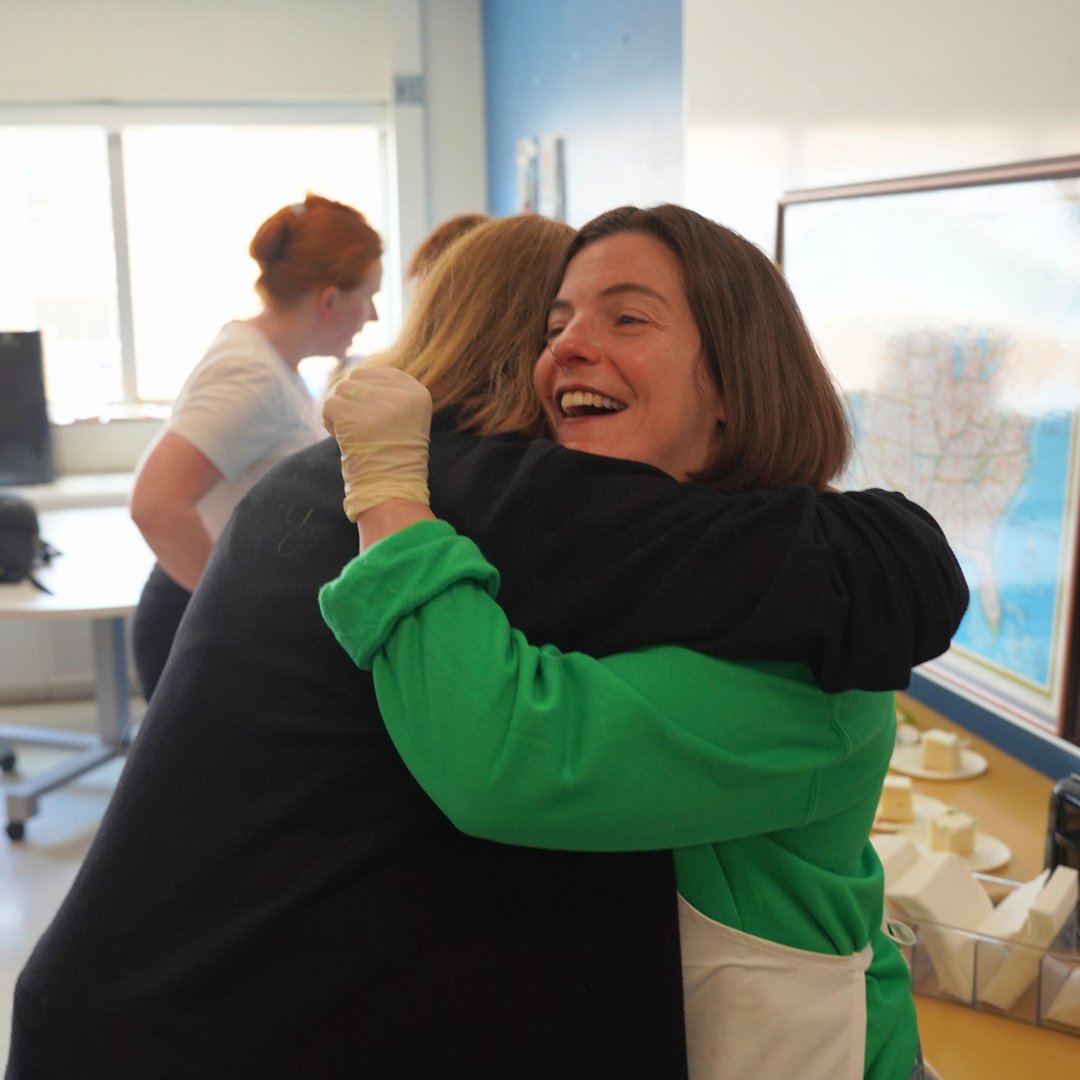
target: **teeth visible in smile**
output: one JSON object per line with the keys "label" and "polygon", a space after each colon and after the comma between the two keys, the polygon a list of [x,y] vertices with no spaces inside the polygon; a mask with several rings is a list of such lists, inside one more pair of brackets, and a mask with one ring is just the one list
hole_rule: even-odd
{"label": "teeth visible in smile", "polygon": [[625,409],[626,405],[611,398],[591,391],[574,390],[565,392],[560,396],[559,402],[562,412],[567,416],[581,415],[587,411],[596,410],[607,412],[620,412]]}

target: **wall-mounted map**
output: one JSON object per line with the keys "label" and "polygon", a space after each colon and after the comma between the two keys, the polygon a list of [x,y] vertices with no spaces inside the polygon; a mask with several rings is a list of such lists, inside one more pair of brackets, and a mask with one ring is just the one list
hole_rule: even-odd
{"label": "wall-mounted map", "polygon": [[899,489],[934,514],[948,535],[968,577],[973,601],[948,655],[921,668],[922,673],[997,711],[1056,733],[1065,731],[1071,692],[1080,466],[1080,158],[790,195],[781,202],[778,256],[823,355],[847,397],[858,449],[846,486]]}

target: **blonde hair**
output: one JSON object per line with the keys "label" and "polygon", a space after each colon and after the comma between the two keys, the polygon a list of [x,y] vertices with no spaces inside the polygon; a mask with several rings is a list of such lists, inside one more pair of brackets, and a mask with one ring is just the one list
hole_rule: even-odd
{"label": "blonde hair", "polygon": [[249,252],[259,265],[260,274],[255,284],[256,292],[268,307],[284,308],[290,306],[312,291],[329,285],[346,291],[360,284],[369,265],[383,253],[381,239],[359,211],[346,204],[308,193],[305,200],[282,208],[261,224],[250,244]]}
{"label": "blonde hair", "polygon": [[453,404],[459,408],[459,426],[486,434],[513,432],[538,435],[546,430],[532,382],[532,369],[544,343],[545,307],[559,282],[565,254],[574,233],[570,226],[530,213],[494,220],[476,226],[440,255],[425,274],[397,342],[371,361],[401,368],[428,386],[436,410]]}

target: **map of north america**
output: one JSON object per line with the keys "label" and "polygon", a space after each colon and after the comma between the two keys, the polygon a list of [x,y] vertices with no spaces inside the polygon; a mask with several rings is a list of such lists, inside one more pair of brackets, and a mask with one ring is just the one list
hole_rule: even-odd
{"label": "map of north america", "polygon": [[1054,477],[1040,474],[1036,435],[1038,421],[1016,410],[1009,399],[1010,375],[1018,359],[1008,337],[980,327],[912,330],[886,339],[877,367],[878,383],[850,401],[858,445],[850,486],[899,490],[931,512],[945,530],[968,576],[973,606],[955,640],[1039,686],[1046,686],[1054,615],[1054,586],[1034,564],[1034,552],[1017,531],[1035,529],[1060,541],[1064,515],[1064,495]]}

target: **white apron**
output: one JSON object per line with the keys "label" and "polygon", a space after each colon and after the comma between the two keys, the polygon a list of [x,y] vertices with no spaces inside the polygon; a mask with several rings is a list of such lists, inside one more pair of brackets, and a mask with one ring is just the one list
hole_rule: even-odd
{"label": "white apron", "polygon": [[873,956],[870,944],[854,955],[842,956],[805,951],[755,937],[711,920],[679,896],[680,928],[690,1080],[863,1080],[866,1030],[865,975]]}

